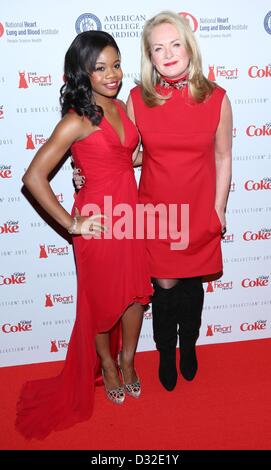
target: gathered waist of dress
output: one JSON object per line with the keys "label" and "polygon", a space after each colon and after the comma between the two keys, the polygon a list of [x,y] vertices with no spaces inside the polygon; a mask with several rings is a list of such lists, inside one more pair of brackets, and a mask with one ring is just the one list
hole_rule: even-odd
{"label": "gathered waist of dress", "polygon": [[80,173],[87,178],[91,178],[93,180],[98,180],[106,178],[110,179],[114,179],[120,175],[129,172],[134,174],[134,169],[131,161],[98,161],[93,159],[86,163],[85,161],[83,162],[79,159],[75,159],[75,167],[80,168]]}
{"label": "gathered waist of dress", "polygon": [[110,173],[110,175],[102,173],[96,174],[89,174],[82,173],[85,177],[85,182],[82,188],[83,192],[92,193],[107,193],[118,192],[118,188],[123,187],[130,187],[136,185],[136,181],[135,176],[133,169],[128,169],[125,171],[116,169],[115,171]]}

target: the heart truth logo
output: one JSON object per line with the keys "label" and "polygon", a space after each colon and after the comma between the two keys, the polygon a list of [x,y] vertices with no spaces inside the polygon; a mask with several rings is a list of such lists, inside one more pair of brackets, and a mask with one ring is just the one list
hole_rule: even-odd
{"label": "the heart truth logo", "polygon": [[34,86],[36,85],[44,87],[45,86],[51,86],[52,84],[52,78],[50,74],[46,75],[39,75],[35,72],[30,72],[20,71],[18,72],[19,76],[19,80],[18,87],[20,89],[26,89],[33,85]]}

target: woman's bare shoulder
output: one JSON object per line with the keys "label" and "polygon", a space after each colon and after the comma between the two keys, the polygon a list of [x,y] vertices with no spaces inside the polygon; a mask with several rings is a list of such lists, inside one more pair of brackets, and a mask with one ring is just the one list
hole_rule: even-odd
{"label": "woman's bare shoulder", "polygon": [[121,100],[119,99],[115,100],[119,103],[126,113],[127,113],[127,108],[126,104]]}

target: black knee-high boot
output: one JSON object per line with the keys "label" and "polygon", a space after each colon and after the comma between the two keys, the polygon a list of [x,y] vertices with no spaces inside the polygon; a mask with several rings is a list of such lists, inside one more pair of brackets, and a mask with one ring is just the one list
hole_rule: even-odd
{"label": "black knee-high boot", "polygon": [[180,351],[180,370],[183,377],[189,381],[195,377],[198,367],[195,345],[198,338],[201,324],[201,319],[204,297],[204,292],[202,284],[202,277],[191,278],[181,279],[178,285],[180,293],[181,307],[179,311],[178,321],[179,323]]}
{"label": "black knee-high boot", "polygon": [[177,381],[176,358],[177,332],[177,319],[179,299],[179,289],[178,285],[168,289],[165,289],[159,286],[155,280],[154,285],[155,292],[153,296],[152,305],[154,339],[160,354],[159,375],[160,383],[169,391],[173,390]]}

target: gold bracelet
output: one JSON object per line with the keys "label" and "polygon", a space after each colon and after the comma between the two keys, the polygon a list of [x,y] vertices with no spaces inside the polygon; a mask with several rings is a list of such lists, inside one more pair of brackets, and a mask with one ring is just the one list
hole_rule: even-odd
{"label": "gold bracelet", "polygon": [[77,217],[75,216],[73,219],[73,223],[71,225],[67,230],[69,234],[74,234],[76,230],[78,221]]}

